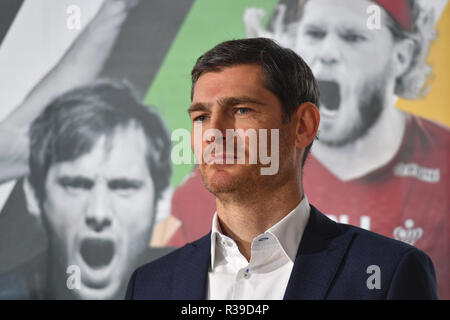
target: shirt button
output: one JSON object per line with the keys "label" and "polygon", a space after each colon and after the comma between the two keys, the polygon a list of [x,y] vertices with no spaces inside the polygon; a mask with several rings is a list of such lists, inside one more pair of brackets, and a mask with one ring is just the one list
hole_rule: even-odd
{"label": "shirt button", "polygon": [[250,275],[249,273],[249,269],[246,269],[246,270],[243,276],[244,276],[245,279],[249,279]]}
{"label": "shirt button", "polygon": [[223,239],[222,238],[221,243],[223,246],[227,246],[227,241]]}

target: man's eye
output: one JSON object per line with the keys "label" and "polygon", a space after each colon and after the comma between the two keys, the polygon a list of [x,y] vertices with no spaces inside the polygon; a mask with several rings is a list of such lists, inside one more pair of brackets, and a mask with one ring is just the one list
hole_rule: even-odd
{"label": "man's eye", "polygon": [[112,190],[135,190],[140,188],[140,185],[128,183],[126,182],[122,182],[118,181],[120,182],[110,182],[109,184],[109,188]]}
{"label": "man's eye", "polygon": [[203,115],[199,115],[201,116],[193,117],[193,122],[204,122],[206,120],[207,116]]}
{"label": "man's eye", "polygon": [[121,196],[129,196],[131,195],[142,187],[143,183],[142,183],[138,181],[112,181],[108,183],[108,185],[109,189],[115,192]]}
{"label": "man's eye", "polygon": [[236,111],[237,114],[242,115],[248,114],[251,110],[252,109],[246,108],[237,108]]}
{"label": "man's eye", "polygon": [[366,37],[355,33],[349,33],[341,35],[342,39],[343,39],[347,42],[352,43],[356,43],[361,42],[366,40]]}
{"label": "man's eye", "polygon": [[317,40],[323,39],[326,35],[326,33],[324,30],[316,29],[309,29],[305,31],[305,34],[309,37],[314,39]]}
{"label": "man's eye", "polygon": [[64,188],[69,189],[89,190],[93,187],[93,182],[89,181],[81,180],[77,180],[73,181],[62,181],[61,184]]}

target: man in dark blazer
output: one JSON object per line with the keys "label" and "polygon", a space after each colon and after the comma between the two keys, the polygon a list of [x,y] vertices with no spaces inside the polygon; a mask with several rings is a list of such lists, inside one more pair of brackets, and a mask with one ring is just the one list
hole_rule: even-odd
{"label": "man in dark blazer", "polygon": [[[132,276],[126,294],[126,299],[437,299],[434,266],[427,255],[414,247],[353,226],[335,223],[309,203],[302,186],[302,170],[319,125],[319,94],[316,82],[309,67],[291,50],[282,48],[271,40],[258,38],[223,42],[199,58],[192,72],[192,103],[188,111],[193,125],[191,142],[205,187],[216,196],[216,210],[212,223],[212,232],[158,260],[137,269]],[[250,131],[257,133],[258,144],[252,143]]]}

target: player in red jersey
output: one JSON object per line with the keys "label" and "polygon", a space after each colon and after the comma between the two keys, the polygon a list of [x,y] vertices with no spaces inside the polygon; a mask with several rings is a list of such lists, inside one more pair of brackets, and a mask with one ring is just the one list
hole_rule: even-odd
{"label": "player in red jersey", "polygon": [[305,191],[312,203],[317,204],[336,215],[330,217],[339,222],[352,224],[414,245],[428,253],[435,264],[440,298],[448,298],[448,271],[449,267],[448,222],[448,192],[450,144],[448,129],[426,120],[410,116],[406,127],[401,146],[390,162],[379,168],[360,177],[344,181],[338,178],[330,171],[314,156],[307,161],[304,170],[304,179]]}
{"label": "player in red jersey", "polygon": [[[376,0],[347,0],[337,2],[333,0],[307,0],[300,5],[301,19],[293,23],[287,30],[296,30],[289,34],[277,34],[278,27],[272,36],[285,45],[290,46],[305,59],[312,69],[321,89],[321,126],[319,130],[319,140],[314,143],[311,156],[304,169],[305,192],[312,204],[316,204],[327,212],[335,212],[333,218],[338,221],[355,225],[410,243],[422,249],[430,255],[436,268],[440,298],[449,299],[448,274],[448,164],[450,141],[448,128],[406,113],[395,107],[397,96],[412,99],[420,97],[429,71],[425,63],[436,19],[417,0],[392,1]],[[214,209],[214,198],[203,188],[199,173],[195,171],[174,194],[172,216],[181,221],[181,225],[167,244],[177,246],[193,240],[208,232]],[[245,16],[249,36],[268,36],[272,35],[255,23],[250,9]],[[375,4],[380,8],[380,25],[369,29],[367,9]],[[256,20],[263,18],[258,11],[253,11],[253,16],[259,15]],[[275,21],[284,21],[279,16]]]}
{"label": "player in red jersey", "polygon": [[[428,73],[424,59],[427,55],[434,22],[418,1],[381,1],[347,0],[338,5],[333,0],[310,0],[304,6],[304,15],[298,25],[295,44],[296,51],[303,56],[312,69],[321,87],[321,126],[319,130],[319,139],[312,148],[313,156],[305,168],[304,178],[305,192],[311,201],[336,213],[336,220],[356,225],[413,244],[427,252],[435,262],[440,298],[450,298],[448,283],[448,162],[450,147],[449,129],[411,115],[394,106],[398,96],[411,99],[420,97]],[[367,8],[375,3],[385,9],[381,12],[380,29],[368,28]]]}

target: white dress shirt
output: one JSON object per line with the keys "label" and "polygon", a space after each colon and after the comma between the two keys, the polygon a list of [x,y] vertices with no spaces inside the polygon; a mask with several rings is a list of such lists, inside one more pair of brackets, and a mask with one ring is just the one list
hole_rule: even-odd
{"label": "white dress shirt", "polygon": [[211,237],[211,263],[208,274],[207,299],[212,300],[244,300],[263,299],[279,300],[283,299],[301,239],[310,214],[310,207],[306,195],[305,195],[299,205],[280,221],[265,232],[255,237],[252,242],[250,262],[241,254],[234,240],[224,235],[221,231],[216,211],[213,218]]}

